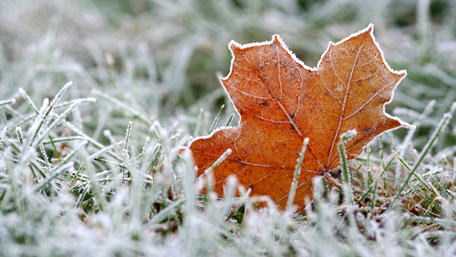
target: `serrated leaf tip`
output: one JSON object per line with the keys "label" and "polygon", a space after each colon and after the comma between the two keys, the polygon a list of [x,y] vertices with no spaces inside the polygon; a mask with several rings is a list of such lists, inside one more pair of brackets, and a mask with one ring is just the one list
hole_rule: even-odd
{"label": "serrated leaf tip", "polygon": [[240,49],[240,45],[236,42],[232,40],[229,44],[229,48],[234,52],[238,51]]}

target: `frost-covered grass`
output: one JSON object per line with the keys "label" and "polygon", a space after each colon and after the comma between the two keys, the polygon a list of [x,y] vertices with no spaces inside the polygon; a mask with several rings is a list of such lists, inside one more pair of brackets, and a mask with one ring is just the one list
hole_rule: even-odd
{"label": "frost-covered grass", "polygon": [[[456,213],[455,124],[452,116],[456,94],[456,4],[452,1],[331,1],[247,1],[127,1],[67,1],[38,0],[34,1],[0,1],[0,256],[300,256],[451,256],[456,254]],[[268,199],[247,197],[217,199],[213,194],[203,195],[197,194],[204,184],[194,176],[192,160],[187,156],[179,157],[176,150],[194,137],[208,134],[221,106],[225,104],[217,126],[226,125],[234,111],[217,80],[218,76],[227,74],[231,58],[227,45],[231,39],[244,43],[269,40],[273,33],[280,34],[293,52],[309,66],[315,66],[328,41],[337,41],[365,27],[370,22],[375,24],[375,34],[392,68],[408,70],[408,76],[399,86],[387,110],[416,126],[416,130],[401,129],[376,138],[358,159],[348,162],[347,169],[333,171],[334,177],[343,184],[350,183],[350,189],[367,207],[361,207],[322,179],[315,182],[315,200],[304,213],[279,213],[271,203],[268,209],[257,210],[252,205],[255,201]],[[234,179],[227,182],[226,196],[231,196],[238,185]],[[230,124],[236,125],[239,117],[234,117]],[[349,171],[351,179],[343,179]]]}

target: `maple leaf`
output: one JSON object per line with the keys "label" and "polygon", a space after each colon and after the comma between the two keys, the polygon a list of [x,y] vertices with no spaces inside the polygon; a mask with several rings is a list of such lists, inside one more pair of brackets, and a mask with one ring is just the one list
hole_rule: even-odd
{"label": "maple leaf", "polygon": [[236,175],[240,183],[251,190],[251,195],[267,195],[278,205],[279,209],[285,209],[299,153],[303,144],[303,139],[307,137],[309,141],[302,165],[294,202],[300,211],[305,208],[305,198],[312,199],[312,179],[316,176],[328,176],[328,172],[340,165],[340,157],[336,147],[341,135],[350,130],[359,132],[344,145],[348,159],[353,159],[362,153],[363,147],[375,137],[385,131],[399,127],[409,127],[406,123],[385,113],[383,106],[391,101],[395,87],[406,75],[406,71],[394,71],[387,65],[373,35],[373,27],[371,23],[367,28],[335,44],[331,43],[318,64],[317,68],[310,68],[306,66],[291,53],[278,35],[274,35],[272,41],[261,43],[241,45],[233,41],[228,44],[233,56],[230,74],[221,81],[241,118],[238,127],[220,128],[208,136],[194,140],[190,146],[199,175],[212,165],[227,149],[232,149],[232,153],[212,171],[215,181],[214,190],[219,196],[223,196],[223,186],[229,175]]}

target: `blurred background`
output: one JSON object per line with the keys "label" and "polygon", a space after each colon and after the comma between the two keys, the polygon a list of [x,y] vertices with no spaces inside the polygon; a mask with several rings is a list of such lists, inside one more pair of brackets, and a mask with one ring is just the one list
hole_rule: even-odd
{"label": "blurred background", "polygon": [[[222,104],[226,105],[220,123],[224,123],[234,111],[217,78],[228,74],[231,57],[227,44],[232,40],[242,43],[269,41],[273,34],[279,34],[294,53],[310,67],[315,67],[330,41],[336,42],[366,27],[370,22],[375,25],[374,33],[391,67],[398,70],[407,69],[408,75],[396,91],[394,100],[386,109],[412,124],[432,99],[436,100],[433,112],[420,129],[414,142],[419,149],[421,142],[426,142],[429,134],[456,98],[456,0],[399,0],[395,1],[333,0],[271,0],[261,1],[221,0],[25,0],[0,0],[0,99],[17,96],[18,89],[22,87],[39,104],[45,96],[52,98],[68,80],[72,80],[75,84],[65,96],[69,99],[104,94],[117,100],[135,111],[127,112],[112,101],[102,101],[83,107],[76,118],[88,134],[96,138],[107,125],[113,130],[117,126],[125,132],[125,115],[134,117],[138,113],[146,114],[143,120],[158,120],[167,126],[179,123],[181,119],[190,119],[188,130],[195,136],[208,133],[196,129],[196,116],[203,115],[209,126]],[[439,144],[438,151],[451,148],[454,143],[454,126],[450,125]],[[397,134],[402,137],[406,132],[398,130]],[[150,122],[144,121],[145,132]],[[26,104],[18,108],[29,108]]]}

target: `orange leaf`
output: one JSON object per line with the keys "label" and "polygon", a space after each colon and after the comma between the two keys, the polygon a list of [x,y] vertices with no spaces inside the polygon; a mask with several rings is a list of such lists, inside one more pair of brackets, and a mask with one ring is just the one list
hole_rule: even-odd
{"label": "orange leaf", "polygon": [[230,174],[236,175],[240,183],[251,190],[251,195],[268,195],[281,209],[285,209],[298,157],[305,137],[310,139],[303,161],[294,203],[302,211],[305,207],[305,198],[312,199],[312,178],[323,175],[327,172],[339,166],[340,160],[337,145],[341,135],[351,129],[359,132],[345,146],[348,159],[353,159],[362,153],[363,147],[375,137],[385,131],[399,127],[409,127],[406,123],[385,113],[384,105],[392,100],[394,89],[406,75],[406,71],[393,71],[386,63],[373,35],[373,24],[367,28],[335,44],[331,43],[318,64],[317,69],[307,67],[291,53],[278,35],[269,42],[241,45],[233,41],[229,45],[233,56],[230,74],[221,80],[241,118],[239,126],[232,128],[223,128],[213,132],[210,136],[197,139],[190,144],[199,176],[208,168],[228,149],[232,149],[232,154],[213,170],[215,182],[214,189],[219,196],[223,196],[223,185]]}

